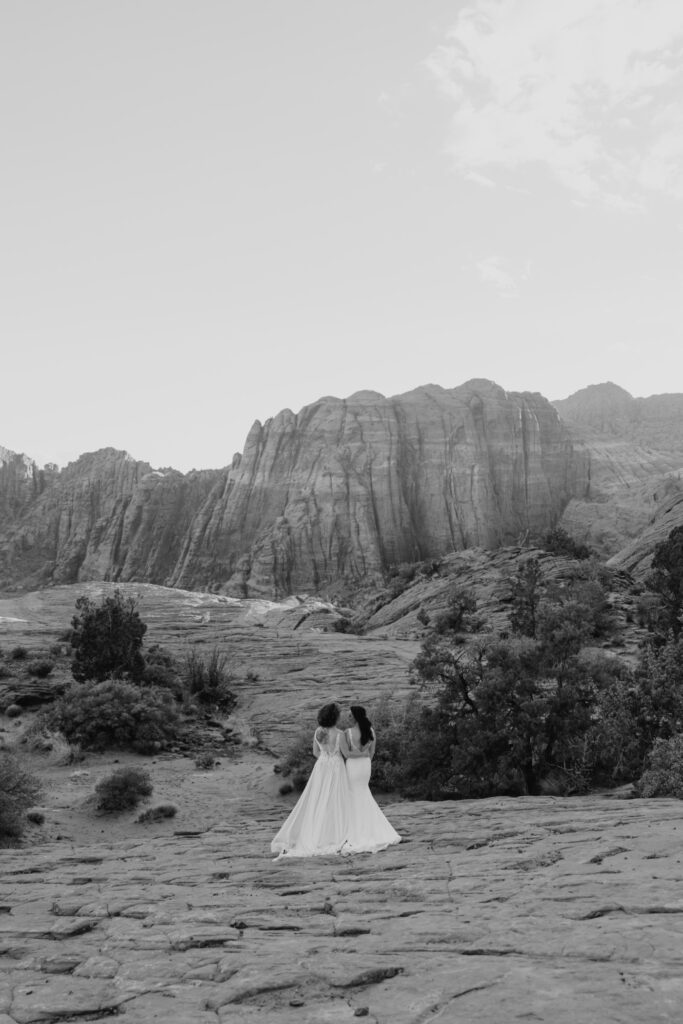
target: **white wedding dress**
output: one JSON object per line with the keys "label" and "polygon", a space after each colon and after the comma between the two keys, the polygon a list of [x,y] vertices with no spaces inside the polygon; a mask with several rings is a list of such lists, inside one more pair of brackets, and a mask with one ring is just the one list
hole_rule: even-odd
{"label": "white wedding dress", "polygon": [[348,836],[349,785],[343,757],[340,750],[341,731],[335,729],[330,731],[318,728],[314,737],[319,753],[307,784],[294,808],[271,843],[271,851],[281,857],[305,857],[338,854]]}
{"label": "white wedding dress", "polygon": [[[341,853],[375,852],[400,842],[401,838],[385,816],[373,797],[369,788],[371,769],[371,757],[364,756],[346,759],[349,797],[347,838]],[[350,747],[357,751],[358,747],[354,744],[350,729],[346,735]]]}

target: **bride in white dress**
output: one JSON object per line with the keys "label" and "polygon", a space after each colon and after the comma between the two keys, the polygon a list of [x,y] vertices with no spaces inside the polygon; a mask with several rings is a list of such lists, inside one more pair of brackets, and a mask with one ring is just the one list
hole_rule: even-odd
{"label": "bride in white dress", "polygon": [[313,737],[313,751],[316,761],[306,786],[297,803],[271,843],[271,851],[281,857],[305,857],[338,854],[347,839],[348,833],[349,786],[341,748],[343,733],[337,727],[341,709],[335,702],[324,706],[318,713],[318,726]]}
{"label": "bride in white dress", "polygon": [[348,780],[349,801],[347,819],[347,836],[342,850],[343,854],[358,852],[376,852],[401,841],[401,837],[387,819],[373,797],[369,788],[371,761],[375,751],[376,736],[363,706],[351,705],[350,710],[354,723],[352,727],[345,731],[342,743],[342,751],[346,759],[346,772]]}

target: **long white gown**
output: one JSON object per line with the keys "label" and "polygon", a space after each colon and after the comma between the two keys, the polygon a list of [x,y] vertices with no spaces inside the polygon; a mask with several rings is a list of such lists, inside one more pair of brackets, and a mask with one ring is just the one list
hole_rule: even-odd
{"label": "long white gown", "polygon": [[318,728],[314,736],[314,743],[318,746],[319,753],[306,786],[292,811],[271,843],[271,851],[281,857],[305,857],[338,854],[347,838],[348,826],[349,785],[340,746],[342,733],[336,729],[331,737],[329,731]]}
{"label": "long white gown", "polygon": [[[346,759],[346,767],[349,789],[348,828],[347,838],[342,853],[369,852],[376,852],[401,841],[401,837],[392,826],[374,799],[369,788],[371,769],[371,757],[364,756]],[[346,735],[350,747],[358,751],[349,729]]]}

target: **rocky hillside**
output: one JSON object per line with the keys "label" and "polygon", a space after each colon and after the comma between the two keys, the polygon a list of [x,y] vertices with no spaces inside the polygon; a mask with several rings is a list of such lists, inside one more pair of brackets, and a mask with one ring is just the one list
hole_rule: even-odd
{"label": "rocky hillside", "polygon": [[154,582],[189,588],[219,589],[232,594],[269,596],[318,589],[339,580],[381,573],[388,565],[423,559],[474,546],[493,548],[548,529],[556,522],[570,499],[585,494],[589,481],[589,458],[575,447],[552,405],[539,394],[510,394],[488,381],[478,380],[450,390],[430,385],[391,399],[363,391],[347,399],[325,398],[295,414],[287,410],[263,424],[255,422],[243,452],[228,469],[183,475],[174,471],[161,472],[111,449],[84,456],[60,473],[15,514],[10,509],[0,524],[0,587],[35,586],[93,579]]}
{"label": "rocky hillside", "polygon": [[590,481],[586,493],[569,501],[559,524],[578,539],[589,544],[605,557],[612,557],[614,564],[642,575],[647,570],[654,545],[683,519],[683,395],[662,395],[636,399],[612,382],[585,388],[565,400],[553,403],[567,427],[575,445],[586,452],[590,466]]}

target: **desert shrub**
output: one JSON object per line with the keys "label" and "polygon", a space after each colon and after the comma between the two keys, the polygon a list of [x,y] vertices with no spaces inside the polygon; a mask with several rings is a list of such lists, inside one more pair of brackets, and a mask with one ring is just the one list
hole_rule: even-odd
{"label": "desert shrub", "polygon": [[420,607],[416,617],[418,622],[419,622],[425,627],[429,625],[431,620],[429,615],[423,607]]}
{"label": "desert shrub", "polygon": [[27,648],[22,645],[18,645],[13,648],[10,653],[11,659],[18,661],[27,659],[29,653]]}
{"label": "desert shrub", "polygon": [[648,587],[656,596],[658,603],[658,614],[653,617],[652,629],[658,639],[663,642],[670,636],[677,640],[683,628],[683,526],[678,526],[671,531],[666,540],[656,545],[651,565],[652,570],[646,581]]}
{"label": "desert shrub", "polygon": [[656,738],[667,738],[683,730],[683,687],[681,683],[683,676],[683,640],[671,640],[660,646],[655,644],[645,646],[641,652],[636,671],[636,677],[642,702],[642,718],[641,727],[650,746]]}
{"label": "desert shrub", "polygon": [[[373,789],[389,792],[399,789],[405,792],[410,789],[410,780],[421,772],[421,767],[414,764],[411,758],[415,756],[422,757],[424,743],[412,743],[411,739],[415,725],[420,719],[421,711],[416,696],[400,703],[385,695],[378,699],[368,711],[377,739],[372,766],[371,784]],[[424,750],[424,760],[430,755]]]}
{"label": "desert shrub", "polygon": [[107,680],[97,683],[73,683],[45,715],[46,725],[65,734],[70,743],[78,743],[84,749],[103,750],[111,747],[136,750],[141,753],[151,753],[170,746],[178,737],[181,729],[181,721],[172,696],[166,691],[154,688],[144,688],[136,684],[120,680]]}
{"label": "desert shrub", "polygon": [[362,618],[357,616],[353,618],[346,616],[342,616],[333,620],[331,624],[331,629],[336,632],[348,634],[362,635],[364,627]]}
{"label": "desert shrub", "polygon": [[202,752],[195,757],[194,762],[196,768],[203,770],[210,770],[214,768],[216,764],[216,758],[214,754],[206,752]]}
{"label": "desert shrub", "polygon": [[236,701],[235,695],[229,688],[234,676],[229,670],[227,656],[221,653],[218,648],[214,648],[207,661],[196,650],[191,650],[184,660],[183,680],[191,696],[203,705],[215,707],[226,712],[232,709]]}
{"label": "desert shrub", "polygon": [[558,555],[562,555],[579,560],[585,560],[590,558],[593,553],[587,545],[576,541],[567,531],[560,527],[556,527],[547,532],[543,539],[543,548],[550,553]]}
{"label": "desert shrub", "polygon": [[54,657],[61,657],[64,653],[64,649],[62,643],[52,643],[49,648],[49,654]]}
{"label": "desert shrub", "polygon": [[646,767],[636,787],[638,795],[644,797],[675,797],[683,800],[683,734],[678,734],[667,739],[660,739],[656,740],[647,758]]}
{"label": "desert shrub", "polygon": [[433,629],[439,634],[461,634],[478,632],[484,626],[484,620],[477,613],[477,601],[473,590],[457,586],[451,592],[448,599],[446,610],[435,618]]}
{"label": "desert shrub", "polygon": [[44,659],[29,662],[26,669],[28,674],[37,678],[46,678],[53,670],[55,666],[53,661]]}
{"label": "desert shrub", "polygon": [[151,646],[144,654],[144,665],[141,680],[146,686],[155,686],[169,690],[178,701],[182,700],[186,694],[178,663],[171,653],[160,645],[156,644]]}
{"label": "desert shrub", "polygon": [[136,822],[141,824],[154,822],[175,817],[179,809],[173,803],[163,803],[147,809],[139,814],[135,820]]}
{"label": "desert shrub", "polygon": [[35,803],[41,792],[40,781],[23,768],[19,760],[12,754],[0,751],[0,843],[3,839],[20,837],[24,828],[25,812]]}
{"label": "desert shrub", "polygon": [[279,794],[282,796],[288,795],[294,791],[294,787],[292,783],[286,782],[281,784],[278,790]]}
{"label": "desert shrub", "polygon": [[28,822],[39,826],[44,824],[45,820],[45,813],[41,810],[37,808],[31,808],[26,812],[25,817]]}
{"label": "desert shrub", "polygon": [[97,799],[97,809],[107,812],[113,812],[130,809],[136,807],[142,799],[149,797],[154,789],[148,772],[144,769],[136,767],[128,766],[116,770],[99,782],[95,788]]}
{"label": "desert shrub", "polygon": [[259,677],[258,673],[251,669],[246,672],[245,681],[252,683],[259,681]]}
{"label": "desert shrub", "polygon": [[543,595],[544,586],[542,572],[538,558],[533,556],[521,561],[516,574],[511,581],[511,603],[510,624],[514,633],[521,636],[536,637],[536,632],[538,608]]}
{"label": "desert shrub", "polygon": [[135,600],[124,596],[117,589],[112,596],[104,598],[98,605],[85,596],[80,596],[76,602],[77,615],[72,618],[71,647],[73,651],[72,672],[77,681],[95,680],[100,681],[110,677],[120,678],[125,677],[135,680],[141,679],[145,665],[141,650],[147,627],[138,613]]}
{"label": "desert shrub", "polygon": [[[640,745],[632,742],[639,706],[623,705],[619,716],[617,702],[633,684],[621,663],[599,664],[581,655],[582,647],[592,628],[591,611],[572,598],[560,603],[546,601],[537,609],[536,638],[490,639],[462,648],[455,637],[433,634],[426,639],[413,665],[414,678],[422,685],[421,702],[413,707],[393,778],[406,795],[428,797],[477,797],[500,794],[583,791],[596,774],[615,780],[637,770]],[[614,713],[608,727],[599,718],[611,704]]]}
{"label": "desert shrub", "polygon": [[312,752],[312,729],[309,728],[301,731],[278,764],[280,774],[285,778],[289,778],[294,788],[301,792],[305,787],[315,762],[315,758]]}
{"label": "desert shrub", "polygon": [[52,765],[67,765],[77,763],[83,760],[84,756],[79,745],[70,743],[62,733],[50,729],[45,722],[45,713],[37,715],[23,732],[21,742],[28,750],[43,755],[48,763]]}

